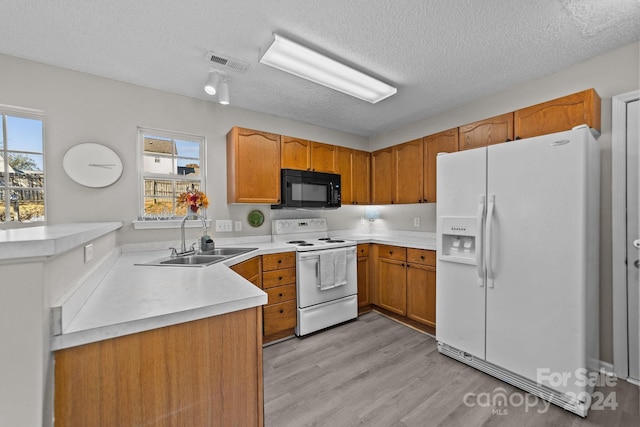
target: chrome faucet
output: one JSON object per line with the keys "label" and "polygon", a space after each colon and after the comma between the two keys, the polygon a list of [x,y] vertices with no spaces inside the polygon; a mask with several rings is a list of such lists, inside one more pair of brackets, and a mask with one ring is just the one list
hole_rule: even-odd
{"label": "chrome faucet", "polygon": [[[196,252],[192,244],[190,251],[189,249],[188,252],[186,248],[185,235],[185,223],[188,218],[195,216],[196,218],[201,220],[203,227],[203,232],[205,236],[207,233],[207,228],[205,219],[201,216],[193,212],[188,212],[182,220],[181,225],[181,252],[179,253],[175,252],[175,256],[190,254]],[[174,256],[175,249],[172,248],[172,252],[171,256]]]}

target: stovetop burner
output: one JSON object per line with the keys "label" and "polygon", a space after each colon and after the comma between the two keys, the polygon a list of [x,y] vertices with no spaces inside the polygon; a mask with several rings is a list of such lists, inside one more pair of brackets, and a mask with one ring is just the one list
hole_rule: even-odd
{"label": "stovetop burner", "polygon": [[346,242],[343,240],[335,239],[328,237],[324,237],[326,238],[320,238],[317,240],[323,241],[326,243],[342,243]]}
{"label": "stovetop burner", "polygon": [[303,244],[307,243],[306,241],[302,240],[292,240],[294,241],[289,241],[286,243],[291,244]]}
{"label": "stovetop burner", "polygon": [[314,246],[314,244],[312,243],[305,242],[303,243],[298,244],[298,246]]}

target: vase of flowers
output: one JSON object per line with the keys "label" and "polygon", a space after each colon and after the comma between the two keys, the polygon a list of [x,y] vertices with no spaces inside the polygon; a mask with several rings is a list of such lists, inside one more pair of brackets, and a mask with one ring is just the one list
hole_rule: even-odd
{"label": "vase of flowers", "polygon": [[197,214],[200,208],[206,208],[209,204],[208,199],[205,193],[201,191],[194,189],[192,184],[191,190],[189,189],[178,196],[177,202],[178,204],[186,207],[187,211],[187,215],[192,214]]}

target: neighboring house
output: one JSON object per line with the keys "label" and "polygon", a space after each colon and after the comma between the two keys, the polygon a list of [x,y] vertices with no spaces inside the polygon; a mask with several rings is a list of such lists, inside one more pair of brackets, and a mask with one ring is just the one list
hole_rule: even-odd
{"label": "neighboring house", "polygon": [[151,173],[161,173],[165,174],[172,173],[177,173],[177,171],[173,169],[173,161],[172,157],[178,154],[176,149],[172,142],[166,140],[150,138],[144,138],[144,170]]}

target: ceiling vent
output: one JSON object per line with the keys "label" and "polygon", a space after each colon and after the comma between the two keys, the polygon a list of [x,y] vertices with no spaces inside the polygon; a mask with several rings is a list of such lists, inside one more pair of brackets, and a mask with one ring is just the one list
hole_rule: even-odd
{"label": "ceiling vent", "polygon": [[206,57],[208,61],[217,65],[220,65],[238,72],[244,72],[248,69],[250,64],[230,57],[213,52],[207,52]]}

